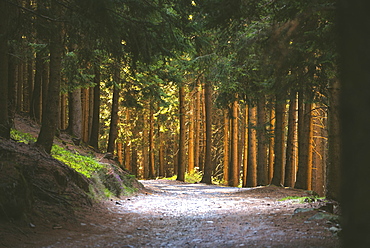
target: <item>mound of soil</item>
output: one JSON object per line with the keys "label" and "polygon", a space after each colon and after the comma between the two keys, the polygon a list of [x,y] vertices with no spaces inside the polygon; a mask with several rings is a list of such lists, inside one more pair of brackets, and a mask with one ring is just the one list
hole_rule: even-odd
{"label": "mound of soil", "polygon": [[87,194],[89,191],[89,181],[84,176],[43,152],[34,145],[29,145],[9,140],[0,139],[0,166],[2,172],[0,176],[0,218],[4,220],[21,219],[34,210],[34,206],[38,206],[42,203],[52,204],[67,208],[71,207],[91,205],[92,204]]}

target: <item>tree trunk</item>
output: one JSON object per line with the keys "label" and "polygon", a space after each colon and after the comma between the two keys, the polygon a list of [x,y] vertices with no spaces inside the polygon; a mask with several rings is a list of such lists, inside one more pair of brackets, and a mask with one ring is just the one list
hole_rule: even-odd
{"label": "tree trunk", "polygon": [[48,88],[50,80],[49,76],[50,66],[50,62],[46,62],[46,60],[44,66],[42,73],[42,120],[43,120],[47,106]]}
{"label": "tree trunk", "polygon": [[[369,144],[370,131],[369,127],[370,119],[368,112],[370,108],[370,103],[369,99],[370,93],[370,76],[369,72],[370,64],[370,52],[369,48],[370,40],[370,17],[369,13],[370,5],[370,1],[355,1],[344,0],[338,1],[339,17],[338,29],[341,31],[339,36],[341,59],[340,64],[341,86],[340,90],[341,94],[340,103],[340,122],[342,151],[340,159],[341,161],[341,199],[342,218],[341,225],[343,229],[341,235],[343,248],[356,247],[370,247],[370,217],[369,213],[370,205],[370,187],[369,183],[370,167]],[[331,186],[333,197],[337,191],[335,184]],[[336,164],[331,164],[331,169],[336,170]],[[336,134],[335,130],[332,130],[332,135]],[[334,92],[339,89],[333,89]]]}
{"label": "tree trunk", "polygon": [[[312,140],[311,142],[312,134],[312,115],[311,110],[312,104],[308,103],[300,103],[299,109],[304,109],[298,112],[299,124],[298,128],[299,152],[297,178],[296,182],[295,187],[299,189],[311,190],[312,184]],[[300,101],[302,101],[302,97],[300,97]]]}
{"label": "tree trunk", "polygon": [[89,132],[89,111],[90,113],[89,106],[89,88],[82,88],[81,91],[81,95],[82,113],[82,130],[81,137],[83,142],[86,143],[88,142]]}
{"label": "tree trunk", "polygon": [[211,153],[212,145],[212,89],[211,82],[206,82],[205,85],[205,97],[204,95],[205,103],[205,125],[206,123],[205,130],[206,142],[205,151],[204,172],[201,182],[204,183],[208,184],[212,184],[212,182],[211,178],[213,170]]}
{"label": "tree trunk", "polygon": [[257,185],[267,185],[268,183],[268,173],[267,152],[266,131],[265,127],[266,119],[266,112],[265,108],[266,102],[265,96],[263,96],[258,99],[257,110],[257,139],[258,143],[257,154]]}
{"label": "tree trunk", "polygon": [[148,167],[149,161],[149,136],[148,114],[149,108],[149,104],[147,103],[145,103],[146,108],[145,106],[143,117],[143,139],[142,150],[143,148],[142,155],[142,159],[143,177],[144,179],[148,179],[149,177],[149,165]]}
{"label": "tree trunk", "polygon": [[44,65],[44,63],[43,56],[44,56],[43,52],[37,52],[36,57],[35,69],[34,84],[34,88],[32,97],[30,113],[30,117],[37,122],[40,123],[41,119],[41,100],[42,80],[42,73]]}
{"label": "tree trunk", "polygon": [[112,110],[111,108],[111,120],[110,124],[109,137],[108,141],[107,152],[114,154],[115,144],[115,142],[118,136],[118,126],[119,118],[118,114],[119,108],[119,95],[120,91],[119,87],[120,81],[120,75],[119,68],[115,68],[114,75],[114,79],[115,83],[113,87]]}
{"label": "tree trunk", "polygon": [[26,104],[26,110],[29,114],[31,108],[34,84],[33,61],[33,55],[32,58],[28,59],[27,64],[27,91],[26,93],[27,97],[25,98]]}
{"label": "tree trunk", "polygon": [[312,153],[312,190],[317,193],[320,197],[324,197],[325,181],[325,165],[324,167],[325,161],[325,142],[324,144],[325,138],[324,128],[325,111],[323,111],[323,106],[319,104],[315,104],[314,108],[312,121],[313,125],[313,138],[312,142],[314,151]]}
{"label": "tree trunk", "polygon": [[229,110],[230,109],[226,108],[224,110],[224,146],[223,144],[224,149],[224,153],[223,160],[224,158],[223,169],[223,178],[225,185],[228,185],[229,177],[229,144],[229,132],[230,124],[229,126],[230,120],[230,115]]}
{"label": "tree trunk", "polygon": [[95,76],[94,79],[95,87],[94,85],[93,102],[93,109],[92,122],[90,138],[89,142],[90,146],[95,147],[93,148],[98,149],[98,145],[100,126],[100,71],[98,66],[95,66],[94,69]]}
{"label": "tree trunk", "polygon": [[283,179],[284,181],[284,148],[285,150],[284,141],[284,136],[285,118],[285,114],[286,102],[278,96],[276,96],[275,113],[276,118],[275,133],[275,142],[274,151],[275,155],[274,164],[274,169],[273,176],[271,184],[278,186],[282,186],[284,184]]}
{"label": "tree trunk", "polygon": [[14,127],[14,120],[16,112],[17,92],[17,69],[16,60],[18,60],[14,57],[9,57],[8,60],[8,97],[7,95],[8,101],[8,115],[9,127]]}
{"label": "tree trunk", "polygon": [[196,86],[195,103],[195,116],[194,131],[195,135],[194,142],[194,166],[198,171],[200,168],[200,163],[199,165],[200,157],[200,126],[201,120],[200,116],[201,110],[201,100],[200,102],[201,96],[201,90],[199,85],[197,88]]}
{"label": "tree trunk", "polygon": [[[45,106],[45,111],[43,116],[41,128],[38,137],[37,142],[47,153],[51,152],[54,136],[57,130],[59,107],[60,96],[61,76],[62,62],[63,50],[63,30],[62,23],[58,22],[53,24],[54,30],[53,34],[51,35],[49,47],[50,53],[50,80],[48,88],[48,93]],[[60,14],[58,3],[52,2],[52,8],[55,9],[57,14]]]}
{"label": "tree trunk", "polygon": [[326,198],[338,201],[340,197],[340,187],[341,183],[340,179],[341,170],[340,172],[341,156],[340,122],[339,110],[340,104],[340,87],[339,80],[335,80],[329,87],[329,102],[328,125],[328,144],[329,148],[328,150],[327,173]]}
{"label": "tree trunk", "polygon": [[271,103],[270,105],[270,125],[269,132],[270,136],[269,143],[268,164],[268,182],[271,183],[273,177],[274,165],[274,150],[275,140],[274,135],[275,135],[274,131],[276,122],[275,115],[275,109],[273,105]]}
{"label": "tree trunk", "polygon": [[60,115],[61,121],[61,129],[64,130],[67,128],[68,124],[68,120],[67,115],[68,117],[67,105],[68,107],[67,100],[67,95],[69,94],[63,93],[61,95],[61,108],[60,106],[61,112],[61,117]]}
{"label": "tree trunk", "polygon": [[248,105],[245,105],[245,112],[244,127],[243,125],[245,135],[244,140],[243,155],[244,153],[243,160],[243,170],[242,187],[246,187],[247,185],[247,176],[248,170],[247,170],[249,154],[248,155],[249,137],[248,125],[249,119],[249,109]]}
{"label": "tree trunk", "polygon": [[231,135],[230,154],[229,175],[228,185],[230,186],[237,187],[239,184],[239,166],[238,159],[239,161],[238,150],[239,141],[238,137],[239,135],[238,130],[239,132],[238,123],[238,101],[236,100],[232,103],[231,116],[231,130],[230,137]]}
{"label": "tree trunk", "polygon": [[155,171],[155,167],[154,140],[154,108],[153,104],[150,104],[150,108],[149,125],[149,178],[153,179],[156,176]]}
{"label": "tree trunk", "polygon": [[288,187],[294,187],[295,181],[295,172],[296,174],[295,165],[294,153],[295,141],[296,125],[297,113],[296,109],[297,105],[297,101],[296,92],[293,91],[291,94],[290,99],[288,114],[288,127],[287,140],[286,153],[286,157],[285,176],[284,185]]}
{"label": "tree trunk", "polygon": [[158,176],[160,177],[164,177],[165,175],[165,162],[164,158],[165,154],[164,139],[163,137],[164,135],[161,129],[161,124],[159,124],[158,127],[159,151],[159,171]]}
{"label": "tree trunk", "polygon": [[257,162],[256,145],[257,141],[256,132],[256,119],[257,119],[256,115],[257,115],[256,111],[257,111],[255,106],[249,106],[249,111],[248,116],[249,114],[248,123],[248,155],[247,176],[247,181],[246,186],[249,187],[256,187],[257,185]]}
{"label": "tree trunk", "polygon": [[20,113],[21,112],[23,111],[23,94],[24,76],[24,62],[20,61],[19,62],[17,65],[17,95],[16,99],[17,101],[16,108],[16,112]]}
{"label": "tree trunk", "polygon": [[1,1],[0,4],[0,110],[1,108],[0,115],[0,137],[8,139],[10,138],[10,129],[8,111],[8,43],[7,34],[8,30],[7,30],[9,14],[9,7],[7,2]]}
{"label": "tree trunk", "polygon": [[[189,131],[188,150],[188,173],[192,174],[194,171],[194,124],[195,120],[194,115],[194,104],[193,97],[191,97],[189,104],[190,105],[189,114]],[[193,96],[193,91],[192,94]]]}
{"label": "tree trunk", "polygon": [[69,125],[67,129],[68,133],[72,135],[77,139],[81,139],[82,135],[82,114],[81,93],[81,89],[82,88],[78,87],[73,90],[73,91],[69,93],[69,106],[68,104],[69,110]]}
{"label": "tree trunk", "polygon": [[117,154],[118,162],[122,169],[123,167],[124,169],[123,162],[124,164],[123,155],[123,146],[122,141],[119,140],[115,143],[117,143]]}
{"label": "tree trunk", "polygon": [[177,180],[181,181],[185,181],[186,159],[185,143],[186,141],[186,123],[185,125],[186,119],[185,98],[185,86],[180,86],[179,91],[179,107],[180,129],[179,142],[178,161]]}

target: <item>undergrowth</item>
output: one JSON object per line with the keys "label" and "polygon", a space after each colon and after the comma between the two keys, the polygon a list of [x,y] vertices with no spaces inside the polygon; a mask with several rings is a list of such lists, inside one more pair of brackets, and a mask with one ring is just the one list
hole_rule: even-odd
{"label": "undergrowth", "polygon": [[[51,151],[51,156],[67,165],[88,178],[91,178],[98,192],[90,190],[92,198],[102,198],[97,196],[98,193],[105,198],[111,198],[113,195],[118,197],[121,195],[129,195],[134,193],[138,190],[132,185],[132,180],[134,180],[136,176],[123,174],[119,172],[119,168],[113,165],[99,163],[92,155],[88,156],[80,154],[78,151],[66,149],[58,145],[54,144]],[[24,133],[18,130],[12,129],[11,132],[11,138],[16,141],[28,144],[31,143],[36,142],[36,138],[27,133]]]}
{"label": "undergrowth", "polygon": [[313,202],[325,200],[325,197],[309,196],[302,197],[300,196],[290,196],[279,199],[279,201],[283,201],[292,200],[294,202],[302,204],[302,203]]}
{"label": "undergrowth", "polygon": [[[54,158],[64,163],[78,172],[84,175],[89,178],[91,177],[94,172],[104,167],[99,163],[92,157],[85,156],[80,154],[76,151],[67,150],[60,146],[54,144],[52,147],[51,154]],[[11,135],[12,139],[25,143],[36,142],[36,138],[31,135],[27,133],[23,133],[17,130],[11,129]]]}

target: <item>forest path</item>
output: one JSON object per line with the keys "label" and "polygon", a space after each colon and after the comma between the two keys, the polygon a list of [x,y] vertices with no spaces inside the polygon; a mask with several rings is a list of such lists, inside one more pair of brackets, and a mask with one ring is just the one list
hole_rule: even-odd
{"label": "forest path", "polygon": [[38,246],[36,241],[33,247],[44,247],[55,248],[66,247],[229,247],[338,247],[339,242],[328,229],[332,225],[326,220],[307,220],[308,216],[302,215],[293,215],[294,209],[313,207],[312,203],[297,204],[292,201],[277,201],[283,197],[289,195],[302,195],[302,191],[283,189],[274,186],[249,189],[200,184],[189,184],[177,181],[159,180],[142,181],[148,192],[116,201],[112,201],[107,204],[105,213],[100,213],[95,216],[87,216],[86,223],[81,223],[80,228],[68,228],[64,230],[54,230],[58,235],[49,237],[47,246],[44,241]]}

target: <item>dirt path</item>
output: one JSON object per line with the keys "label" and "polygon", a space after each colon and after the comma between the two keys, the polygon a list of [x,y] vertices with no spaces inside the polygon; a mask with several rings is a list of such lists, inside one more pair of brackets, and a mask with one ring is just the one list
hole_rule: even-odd
{"label": "dirt path", "polygon": [[95,215],[88,215],[85,222],[81,222],[79,227],[67,227],[43,233],[43,239],[30,241],[21,247],[47,247],[51,248],[72,247],[244,247],[339,247],[338,239],[328,230],[335,225],[326,219],[314,220],[308,220],[318,211],[312,211],[300,214],[292,214],[296,208],[303,208],[318,207],[318,203],[297,204],[292,201],[276,201],[288,195],[303,195],[302,191],[284,189],[276,187],[269,187],[250,189],[245,189],[199,184],[188,184],[175,181],[157,180],[141,181],[149,191],[147,193],[107,203],[105,211],[100,211]]}

